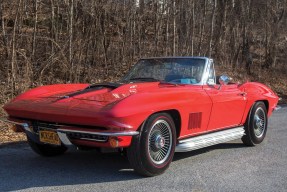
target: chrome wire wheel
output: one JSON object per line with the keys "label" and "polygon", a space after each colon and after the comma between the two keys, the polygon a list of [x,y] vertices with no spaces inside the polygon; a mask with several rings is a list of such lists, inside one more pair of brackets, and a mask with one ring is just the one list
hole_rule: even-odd
{"label": "chrome wire wheel", "polygon": [[148,153],[153,163],[159,165],[166,161],[169,156],[170,156],[172,145],[172,137],[171,128],[167,121],[160,119],[155,122],[152,127],[148,137]]}
{"label": "chrome wire wheel", "polygon": [[163,113],[157,113],[152,115],[142,124],[141,129],[141,133],[138,135],[133,137],[132,141],[131,146],[127,148],[127,156],[131,165],[135,171],[143,175],[148,176],[153,176],[161,174],[167,169],[172,161],[174,155],[176,143],[176,127],[174,123],[173,119],[170,114],[162,112]]}
{"label": "chrome wire wheel", "polygon": [[245,133],[245,134],[242,138],[243,143],[248,146],[254,146],[261,143],[264,139],[266,135],[268,127],[268,121],[267,114],[268,114],[265,103],[261,101],[257,101],[259,102],[254,103],[250,110],[248,117],[244,125]]}
{"label": "chrome wire wheel", "polygon": [[254,133],[256,137],[260,138],[264,134],[266,126],[266,115],[263,109],[259,107],[260,108],[257,108],[255,112],[253,121]]}

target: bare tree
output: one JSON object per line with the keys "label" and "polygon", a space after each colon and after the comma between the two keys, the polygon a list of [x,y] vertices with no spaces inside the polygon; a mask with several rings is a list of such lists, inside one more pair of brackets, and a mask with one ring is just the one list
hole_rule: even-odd
{"label": "bare tree", "polygon": [[239,76],[244,75],[255,78],[263,72],[278,71],[283,74],[287,69],[285,63],[286,51],[287,4],[287,0],[233,0],[229,1],[225,0],[130,0],[117,1],[109,0],[96,0],[92,1],[78,0],[25,0],[1,0],[0,5],[1,34],[0,43],[0,58],[2,62],[0,69],[0,80],[9,86],[4,88],[12,96],[29,87],[44,84],[71,82],[95,82],[107,80],[115,80],[126,72],[136,60],[142,57],[157,56],[188,55],[211,56],[228,70]]}
{"label": "bare tree", "polygon": [[71,81],[73,81],[73,75],[72,77],[73,73],[74,72],[72,72],[74,68],[73,57],[73,25],[74,9],[74,0],[69,0],[69,62],[71,66],[70,80]]}

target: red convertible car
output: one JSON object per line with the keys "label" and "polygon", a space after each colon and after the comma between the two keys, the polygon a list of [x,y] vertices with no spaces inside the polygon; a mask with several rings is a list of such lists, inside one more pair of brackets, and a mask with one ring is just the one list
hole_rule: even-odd
{"label": "red convertible car", "polygon": [[14,124],[14,130],[26,132],[28,142],[33,150],[37,153],[44,156],[53,156],[63,154],[71,145],[80,148],[86,147],[104,150],[108,148],[126,152],[129,161],[134,170],[143,175],[154,176],[163,173],[169,166],[175,152],[185,152],[241,138],[244,144],[248,146],[253,146],[262,142],[266,134],[268,118],[276,107],[279,97],[271,90],[263,84],[251,82],[240,84],[231,83],[229,77],[224,75],[216,78],[213,60],[205,57],[168,57],[166,58],[153,58],[141,59],[128,73],[122,80],[116,83],[84,84],[61,84],[44,86],[33,89],[22,94],[4,106],[8,116],[0,119],[3,121]]}

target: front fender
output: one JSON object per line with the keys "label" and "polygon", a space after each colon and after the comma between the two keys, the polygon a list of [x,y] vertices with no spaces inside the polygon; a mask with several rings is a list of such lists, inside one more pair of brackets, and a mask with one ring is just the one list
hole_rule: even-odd
{"label": "front fender", "polygon": [[247,101],[246,108],[245,112],[243,116],[242,123],[245,123],[246,120],[249,112],[251,109],[254,103],[258,101],[263,101],[266,105],[266,106],[268,113],[268,117],[270,117],[274,109],[276,108],[279,98],[275,92],[274,92],[268,87],[260,83],[250,82],[243,84],[240,87],[240,89],[247,93]]}

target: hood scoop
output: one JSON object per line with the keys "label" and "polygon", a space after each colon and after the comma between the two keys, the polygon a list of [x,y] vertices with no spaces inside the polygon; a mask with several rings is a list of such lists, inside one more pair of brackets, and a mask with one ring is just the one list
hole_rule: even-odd
{"label": "hood scoop", "polygon": [[88,93],[104,89],[110,89],[110,91],[111,91],[121,86],[123,84],[113,83],[97,83],[99,84],[94,84],[90,85],[84,89],[83,90],[79,90],[75,92],[69,93],[65,95],[58,96],[54,96],[44,97],[47,98],[57,98],[54,102],[60,101],[61,100],[66,99],[77,96]]}
{"label": "hood scoop", "polygon": [[98,83],[100,84],[96,84],[90,85],[86,88],[80,91],[75,92],[68,95],[63,96],[63,98],[67,98],[72,97],[83,94],[90,92],[97,91],[95,90],[100,90],[105,88],[109,88],[109,89],[113,90],[121,86],[121,84],[115,83]]}
{"label": "hood scoop", "polygon": [[115,89],[123,85],[124,84],[117,83],[113,83],[106,82],[102,83],[99,83],[90,85],[86,88],[84,90],[86,89],[100,87]]}

